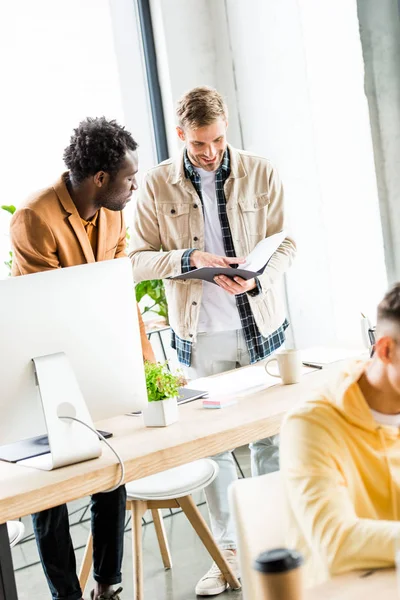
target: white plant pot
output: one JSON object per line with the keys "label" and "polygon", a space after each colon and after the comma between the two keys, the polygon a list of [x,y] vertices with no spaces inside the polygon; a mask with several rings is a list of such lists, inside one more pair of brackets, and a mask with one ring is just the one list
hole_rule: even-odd
{"label": "white plant pot", "polygon": [[149,402],[147,408],[143,410],[144,423],[148,427],[160,427],[167,426],[177,421],[179,419],[177,397],[157,401]]}

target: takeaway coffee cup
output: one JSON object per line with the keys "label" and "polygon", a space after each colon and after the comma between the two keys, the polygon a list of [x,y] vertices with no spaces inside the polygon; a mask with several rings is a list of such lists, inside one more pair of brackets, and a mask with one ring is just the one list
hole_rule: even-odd
{"label": "takeaway coffee cup", "polygon": [[257,590],[261,591],[258,600],[304,600],[304,591],[301,566],[303,562],[302,555],[296,551],[284,548],[278,548],[261,553],[256,559],[254,563],[257,579]]}
{"label": "takeaway coffee cup", "polygon": [[[265,363],[265,370],[270,376],[281,378],[284,384],[291,384],[298,383],[301,377],[302,369],[301,353],[297,350],[282,350],[275,353],[275,355]],[[277,362],[279,373],[275,373],[268,368],[272,362]]]}

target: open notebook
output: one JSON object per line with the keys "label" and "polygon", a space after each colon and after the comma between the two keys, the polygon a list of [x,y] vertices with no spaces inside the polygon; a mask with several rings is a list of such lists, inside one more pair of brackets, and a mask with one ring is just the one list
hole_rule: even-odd
{"label": "open notebook", "polygon": [[252,279],[263,272],[272,256],[285,238],[287,234],[284,231],[270,236],[259,242],[252,252],[248,256],[245,263],[236,268],[228,267],[204,267],[192,270],[188,272],[171,278],[173,280],[199,279],[214,283],[214,277],[222,274],[232,278],[236,276],[246,280]]}

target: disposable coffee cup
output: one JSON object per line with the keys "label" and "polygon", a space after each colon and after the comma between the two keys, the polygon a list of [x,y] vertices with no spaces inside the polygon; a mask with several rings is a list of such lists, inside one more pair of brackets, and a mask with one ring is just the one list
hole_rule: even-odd
{"label": "disposable coffee cup", "polygon": [[257,599],[262,600],[304,600],[304,589],[302,577],[302,568],[303,560],[302,556],[299,552],[285,548],[278,548],[261,553],[256,559],[254,563],[254,568],[257,575],[257,589],[261,591]]}

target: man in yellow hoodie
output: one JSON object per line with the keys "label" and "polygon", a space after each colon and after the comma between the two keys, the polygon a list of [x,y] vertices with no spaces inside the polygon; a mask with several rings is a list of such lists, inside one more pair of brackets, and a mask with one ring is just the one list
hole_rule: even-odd
{"label": "man in yellow hoodie", "polygon": [[337,574],[353,570],[389,567],[394,565],[396,539],[400,539],[400,282],[386,294],[378,308],[375,353],[369,362],[360,361],[349,364],[335,381],[309,401],[289,415],[283,427],[281,443],[281,466],[289,510],[289,544],[303,553],[306,559],[307,581],[314,584]]}

